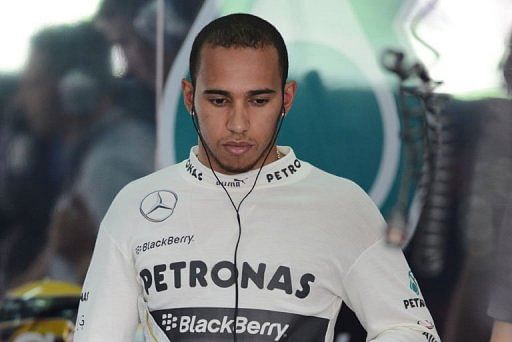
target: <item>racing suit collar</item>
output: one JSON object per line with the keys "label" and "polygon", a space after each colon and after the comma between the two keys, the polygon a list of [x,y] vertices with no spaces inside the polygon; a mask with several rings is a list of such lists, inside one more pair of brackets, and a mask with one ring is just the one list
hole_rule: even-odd
{"label": "racing suit collar", "polygon": [[[228,175],[217,172],[216,173],[219,180],[215,177],[211,169],[207,166],[201,163],[196,156],[198,148],[199,147],[195,146],[191,148],[189,159],[183,162],[183,166],[185,171],[185,177],[196,183],[220,188],[219,179],[227,189],[237,190],[235,189],[249,189],[251,188],[258,173],[259,169],[255,169],[244,173],[233,175]],[[287,146],[278,146],[279,151],[283,156],[277,160],[264,166],[258,178],[257,185],[265,185],[284,184],[299,179],[301,174],[304,174],[309,165],[297,159],[292,148]]]}

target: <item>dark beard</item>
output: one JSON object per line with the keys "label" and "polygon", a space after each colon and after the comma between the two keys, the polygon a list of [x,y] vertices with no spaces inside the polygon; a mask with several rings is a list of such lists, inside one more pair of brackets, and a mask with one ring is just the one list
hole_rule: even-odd
{"label": "dark beard", "polygon": [[[223,170],[231,174],[239,174],[247,172],[252,170],[255,169],[257,164],[268,151],[268,149],[264,149],[253,163],[248,165],[248,166],[241,168],[234,168],[222,163],[208,146],[203,146],[207,152]],[[273,146],[269,146],[269,149],[272,149]],[[263,159],[262,164],[266,163]]]}
{"label": "dark beard", "polygon": [[[228,166],[221,162],[209,147],[200,134],[200,131],[198,132],[201,144],[202,144],[207,156],[211,156],[220,167],[225,171],[231,174],[239,174],[247,172],[253,170],[258,162],[265,156],[265,158],[261,163],[260,167],[262,167],[269,155],[272,148],[277,141],[278,128],[277,126],[278,122],[282,122],[283,115],[280,117],[276,123],[273,135],[268,143],[266,148],[262,151],[254,163],[251,164],[244,168],[240,168],[236,169]],[[213,170],[211,163],[210,162],[210,166]]]}

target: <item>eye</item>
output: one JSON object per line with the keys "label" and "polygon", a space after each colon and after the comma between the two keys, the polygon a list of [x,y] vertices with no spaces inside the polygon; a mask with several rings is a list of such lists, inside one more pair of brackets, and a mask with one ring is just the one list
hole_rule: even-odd
{"label": "eye", "polygon": [[252,103],[257,106],[263,106],[269,102],[269,99],[267,98],[255,98],[251,100]]}
{"label": "eye", "polygon": [[215,106],[222,106],[226,104],[228,102],[226,98],[218,97],[220,98],[210,98],[207,100]]}

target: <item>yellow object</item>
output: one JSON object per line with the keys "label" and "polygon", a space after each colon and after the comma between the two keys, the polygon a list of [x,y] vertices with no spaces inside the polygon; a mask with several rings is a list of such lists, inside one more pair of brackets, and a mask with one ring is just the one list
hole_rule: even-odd
{"label": "yellow object", "polygon": [[81,287],[75,284],[47,279],[29,283],[20,286],[9,291],[7,294],[7,299],[15,299],[17,298],[26,300],[34,298],[46,298],[69,297],[75,296],[80,297],[81,291]]}
{"label": "yellow object", "polygon": [[73,338],[74,322],[81,292],[81,286],[70,283],[46,279],[39,281],[28,283],[13,289],[8,292],[6,297],[1,304],[3,322],[0,322],[0,330],[5,333],[0,337],[2,341],[15,342],[71,342]]}
{"label": "yellow object", "polygon": [[8,340],[14,342],[31,341],[71,341],[73,335],[74,325],[66,319],[44,319],[42,320],[29,320],[17,329],[16,333]]}

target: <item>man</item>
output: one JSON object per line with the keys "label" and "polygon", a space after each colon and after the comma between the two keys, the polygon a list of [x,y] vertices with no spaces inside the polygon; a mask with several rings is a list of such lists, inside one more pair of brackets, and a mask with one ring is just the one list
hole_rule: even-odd
{"label": "man", "polygon": [[[464,341],[488,341],[497,342],[512,341],[512,228],[512,120],[512,72],[512,40],[509,40],[501,66],[504,83],[504,90],[508,92],[508,98],[486,98],[470,101],[454,102],[453,110],[447,114],[455,115],[467,122],[472,122],[473,130],[464,129],[464,135],[468,141],[464,144],[465,156],[461,165],[465,170],[457,175],[462,182],[458,207],[463,257],[459,267],[458,278],[447,316],[446,332],[443,337],[443,341],[453,342]],[[468,330],[468,324],[472,329]]]}
{"label": "man", "polygon": [[[158,9],[158,0],[102,0],[94,19],[95,26],[99,29],[120,55],[120,66],[125,66],[117,71],[117,76],[115,84],[116,91],[114,101],[134,117],[142,118],[153,125],[155,124],[155,98],[157,90],[157,66],[156,62],[157,44],[156,20]],[[191,0],[185,1],[165,0],[163,40],[164,44],[163,59],[163,71],[164,84],[170,68],[202,4],[202,0]]]}
{"label": "man", "polygon": [[[45,152],[44,159],[37,163],[21,163],[25,169],[16,168],[16,158],[7,159],[6,166],[10,166],[13,177],[2,177],[0,183],[7,183],[10,203],[17,196],[20,200],[16,214],[18,221],[27,221],[24,235],[19,236],[21,248],[14,248],[10,258],[19,260],[22,254],[29,256],[30,266],[20,264],[10,279],[10,287],[45,277],[82,283],[89,264],[99,223],[117,192],[127,183],[153,171],[154,133],[145,122],[126,115],[124,111],[111,103],[111,87],[110,48],[102,35],[89,21],[77,24],[49,27],[38,32],[32,40],[29,61],[23,75],[18,96],[20,105],[25,114],[29,133],[35,136],[28,146],[48,146],[48,151],[35,148],[28,156]],[[33,211],[48,208],[41,215],[44,225],[39,234],[34,233],[34,226],[39,223],[33,219]],[[21,143],[29,139],[13,139],[10,149],[14,151],[23,151]],[[33,240],[32,246],[26,243]]]}
{"label": "man", "polygon": [[292,105],[296,89],[296,82],[287,82],[288,60],[283,38],[271,24],[253,15],[235,14],[217,19],[206,26],[195,39],[190,56],[190,79],[182,82],[185,103],[197,128],[200,144],[192,148],[189,159],[130,184],[117,196],[103,221],[86,281],[77,320],[76,341],[104,340],[123,341],[131,339],[139,319],[148,340],[167,341],[332,341],[337,315],[343,300],[354,310],[368,332],[368,339],[376,341],[439,341],[437,334],[416,282],[400,251],[386,246],[382,234],[384,222],[377,208],[360,188],[350,181],[330,175],[297,158],[290,147],[275,147],[275,141],[283,120]]}
{"label": "man", "polygon": [[[110,73],[108,45],[100,34],[88,23],[47,27],[35,33],[30,42],[30,49],[26,65],[22,72],[11,109],[5,122],[1,125],[0,168],[0,213],[3,231],[7,236],[1,241],[3,261],[7,289],[43,275],[43,268],[39,263],[47,245],[48,227],[51,223],[51,213],[65,185],[71,164],[67,159],[70,142],[85,130],[86,120],[97,116],[82,110],[98,106],[97,115],[101,114],[108,99],[94,95],[108,93],[108,77]],[[86,76],[79,79],[94,80],[97,91],[85,91],[86,95],[70,101],[70,97],[62,96],[62,86],[76,74]],[[88,90],[90,82],[80,82],[85,86],[75,88]],[[95,239],[94,235],[86,248],[90,251]],[[87,238],[80,236],[79,247]],[[121,186],[111,196],[106,208]],[[37,275],[32,273],[29,269],[37,269]]]}
{"label": "man", "polygon": [[95,24],[105,36],[108,41],[120,48],[126,61],[127,73],[142,81],[148,87],[153,88],[155,84],[155,62],[154,51],[150,44],[139,37],[133,25],[133,21],[140,9],[149,3],[149,0],[103,0],[100,5],[97,13],[95,17]]}
{"label": "man", "polygon": [[[100,4],[98,11],[95,17],[95,24],[105,36],[110,43],[120,48],[126,63],[126,73],[140,81],[147,87],[154,90],[156,85],[156,41],[157,37],[156,28],[157,0],[103,0]],[[166,76],[182,43],[186,36],[193,21],[203,2],[202,0],[178,1],[166,0],[164,16],[166,24],[164,28],[164,71]]]}
{"label": "man", "polygon": [[[510,174],[512,157],[511,144],[509,140],[506,147],[498,149],[500,158],[496,159],[494,163],[504,164],[509,167],[495,175],[496,183],[500,185],[506,184],[508,190],[506,204],[504,208],[503,218],[497,228],[493,269],[493,275],[491,283],[491,291],[488,312],[489,316],[493,318],[494,321],[491,338],[491,342],[503,342],[512,340],[512,295],[510,290],[512,286],[512,198],[511,194],[512,192],[510,179],[506,176]],[[507,91],[509,96],[506,107],[502,112],[500,116],[509,118],[512,111],[512,102],[509,97],[512,96],[512,32],[507,43],[508,44],[503,63],[503,74]],[[512,130],[512,122],[506,119],[507,126],[496,128],[488,133],[491,137],[496,135],[509,137]],[[493,139],[485,139],[491,144],[495,142]],[[502,119],[497,121],[496,125],[503,123]]]}

